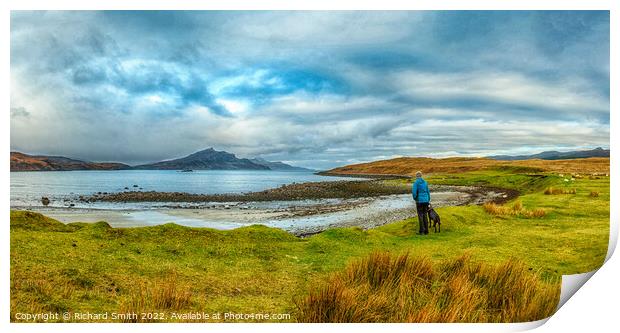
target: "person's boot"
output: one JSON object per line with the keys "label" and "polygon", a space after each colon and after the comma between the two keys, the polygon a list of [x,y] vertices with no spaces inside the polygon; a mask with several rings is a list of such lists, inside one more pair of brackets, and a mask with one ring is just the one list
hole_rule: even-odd
{"label": "person's boot", "polygon": [[421,224],[419,230],[417,234],[419,235],[423,235],[425,234],[423,229]]}

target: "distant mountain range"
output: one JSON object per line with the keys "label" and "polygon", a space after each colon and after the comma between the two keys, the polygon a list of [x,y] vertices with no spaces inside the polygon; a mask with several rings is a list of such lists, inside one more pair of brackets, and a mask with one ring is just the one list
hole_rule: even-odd
{"label": "distant mountain range", "polygon": [[[90,162],[59,156],[31,155],[18,152],[11,152],[10,171],[60,171],[83,170],[127,170],[131,169],[146,170],[271,170],[294,171],[304,171],[309,169],[294,166],[280,162],[272,162],[259,157],[251,159],[243,158],[237,158],[234,154],[223,151],[216,151],[212,147],[181,158],[134,166],[121,163],[107,162]],[[487,158],[498,160],[517,160],[540,159],[546,160],[573,159],[593,157],[610,157],[610,150],[599,148],[589,150],[563,152],[553,151],[546,151],[541,153],[529,155],[500,155],[490,156]]]}
{"label": "distant mountain range", "polygon": [[181,158],[163,161],[154,163],[132,166],[120,163],[105,163],[89,162],[57,156],[37,156],[29,155],[18,152],[11,152],[11,160],[10,171],[59,171],[82,170],[124,170],[128,169],[147,170],[279,170],[300,171],[308,169],[293,166],[280,162],[272,162],[259,158],[250,159],[242,158],[238,158],[233,154],[223,151],[216,151],[212,147]]}
{"label": "distant mountain range", "polygon": [[599,147],[591,150],[573,151],[564,152],[554,151],[547,151],[536,154],[528,155],[518,155],[514,156],[508,155],[503,155],[489,156],[488,158],[499,160],[520,160],[537,159],[550,160],[569,159],[573,159],[595,157],[610,157],[610,150]]}
{"label": "distant mountain range", "polygon": [[11,152],[10,157],[10,171],[60,171],[83,170],[118,170],[129,169],[132,168],[128,165],[120,163],[99,163],[89,162],[58,156],[37,156],[29,155],[18,152]]}
{"label": "distant mountain range", "polygon": [[267,167],[256,163],[244,158],[240,159],[233,154],[223,151],[216,151],[212,147],[189,155],[182,158],[135,166],[134,169],[161,170],[182,170],[186,169],[197,170],[271,170]]}
{"label": "distant mountain range", "polygon": [[299,167],[294,166],[280,162],[271,162],[261,158],[253,158],[255,159],[250,159],[250,161],[256,164],[262,165],[272,170],[294,171],[309,171],[310,169]]}

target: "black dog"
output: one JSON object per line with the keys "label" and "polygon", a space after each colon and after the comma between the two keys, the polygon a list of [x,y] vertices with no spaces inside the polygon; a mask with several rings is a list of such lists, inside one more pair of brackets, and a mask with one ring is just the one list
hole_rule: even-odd
{"label": "black dog", "polygon": [[440,232],[441,226],[441,222],[440,217],[432,207],[429,203],[429,206],[428,213],[430,221],[433,223],[434,231],[436,232]]}

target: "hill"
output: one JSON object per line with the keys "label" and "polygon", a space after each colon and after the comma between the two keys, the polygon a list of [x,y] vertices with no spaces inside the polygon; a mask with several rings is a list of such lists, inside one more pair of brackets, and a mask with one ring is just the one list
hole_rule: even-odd
{"label": "hill", "polygon": [[312,170],[306,168],[294,166],[281,162],[274,162],[268,161],[262,158],[257,157],[257,158],[250,159],[251,162],[261,165],[265,166],[272,170],[295,171],[310,171]]}
{"label": "hill", "polygon": [[30,155],[18,152],[11,152],[11,171],[60,171],[83,170],[122,170],[127,169],[150,170],[270,170],[299,171],[310,171],[310,169],[294,166],[280,162],[274,162],[259,158],[250,159],[242,158],[237,158],[234,154],[223,151],[217,151],[212,148],[208,148],[181,158],[134,166],[127,165],[122,163],[102,163],[90,162],[59,156]]}
{"label": "hill", "polygon": [[194,153],[182,158],[135,166],[134,169],[151,170],[182,170],[186,169],[197,170],[271,170],[266,166],[252,162],[248,159],[242,158],[238,158],[233,154],[223,151],[216,151],[212,147],[204,150]]}
{"label": "hill", "polygon": [[18,152],[10,152],[10,171],[60,171],[83,170],[120,170],[132,168],[128,165],[119,163],[104,163],[90,162],[59,156],[46,156],[42,155],[38,156],[30,155]]}
{"label": "hill", "polygon": [[326,175],[404,175],[413,176],[418,169],[424,173],[458,173],[493,169],[510,168],[520,169],[524,171],[537,172],[549,171],[554,172],[579,173],[586,174],[599,173],[608,174],[610,169],[610,158],[590,158],[559,160],[544,160],[540,159],[505,161],[486,158],[455,157],[449,158],[405,157],[344,166],[321,172]]}
{"label": "hill", "polygon": [[551,160],[570,159],[574,159],[594,157],[610,157],[610,150],[599,147],[591,150],[571,151],[566,152],[552,151],[547,151],[536,154],[528,155],[518,155],[514,156],[508,155],[503,155],[489,156],[489,158],[499,160],[523,160],[534,159]]}

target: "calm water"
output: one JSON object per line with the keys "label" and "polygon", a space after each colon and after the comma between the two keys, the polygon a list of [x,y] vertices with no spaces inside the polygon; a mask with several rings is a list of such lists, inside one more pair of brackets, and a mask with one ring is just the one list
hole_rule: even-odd
{"label": "calm water", "polygon": [[309,171],[284,171],[208,170],[189,172],[182,172],[170,170],[123,170],[119,171],[57,171],[35,172],[10,172],[10,183],[11,207],[34,207],[41,206],[41,196],[49,197],[52,201],[51,206],[64,206],[63,200],[76,197],[80,195],[89,195],[98,192],[113,192],[126,191],[125,186],[130,190],[173,192],[203,193],[207,194],[252,192],[280,186],[285,184],[318,181],[350,180],[353,178],[329,177],[316,175]]}

